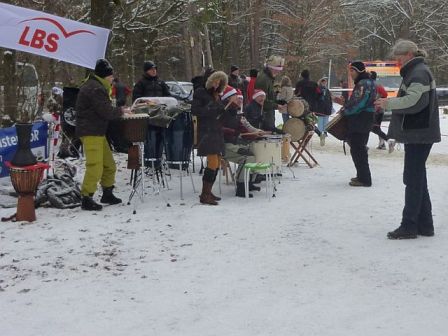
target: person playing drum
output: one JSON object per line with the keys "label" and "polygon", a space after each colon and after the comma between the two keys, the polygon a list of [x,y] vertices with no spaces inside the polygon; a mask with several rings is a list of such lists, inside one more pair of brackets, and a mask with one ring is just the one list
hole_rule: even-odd
{"label": "person playing drum", "polygon": [[197,117],[198,129],[198,147],[197,156],[207,156],[207,167],[205,168],[202,180],[203,184],[202,188],[202,192],[199,197],[201,204],[218,205],[219,198],[212,193],[212,188],[216,178],[220,165],[221,157],[224,151],[224,141],[222,131],[222,127],[220,118],[224,112],[224,107],[219,96],[227,85],[228,80],[227,76],[224,72],[211,69],[207,69],[204,74],[203,79],[203,85],[197,87],[194,92],[191,111]]}
{"label": "person playing drum", "polygon": [[364,63],[359,61],[355,61],[350,64],[350,74],[354,82],[355,86],[349,100],[344,103],[343,114],[347,118],[348,132],[348,143],[350,147],[350,153],[356,169],[356,177],[352,178],[348,185],[358,187],[360,186],[369,187],[372,185],[371,174],[368,161],[367,143],[369,138],[369,134],[373,124],[374,106],[374,102],[376,98],[376,89],[375,84],[366,70]]}
{"label": "person playing drum", "polygon": [[86,168],[81,190],[82,198],[82,202],[81,206],[83,210],[101,210],[103,206],[93,201],[93,195],[97,189],[98,181],[102,185],[103,193],[100,202],[107,204],[116,204],[121,203],[121,199],[114,196],[113,191],[115,180],[116,166],[108,143],[105,135],[109,120],[120,118],[125,113],[130,113],[129,108],[119,107],[112,107],[111,94],[113,75],[113,69],[110,63],[104,59],[99,59],[96,63],[94,71],[80,89],[76,103],[76,134],[81,140],[84,147],[84,151],[86,158]]}
{"label": "person playing drum", "polygon": [[[224,158],[229,161],[238,163],[239,165],[236,175],[237,184],[236,197],[245,197],[244,176],[243,169],[245,163],[249,163],[256,162],[255,157],[250,149],[248,141],[256,139],[265,133],[265,132],[252,126],[239,112],[242,105],[242,100],[238,98],[239,91],[228,85],[224,90],[223,94],[221,98],[226,107],[226,112],[223,116],[223,128],[225,147],[225,153]],[[258,191],[261,189],[252,182],[249,185],[250,192],[254,190]],[[248,197],[254,197],[250,193]]]}

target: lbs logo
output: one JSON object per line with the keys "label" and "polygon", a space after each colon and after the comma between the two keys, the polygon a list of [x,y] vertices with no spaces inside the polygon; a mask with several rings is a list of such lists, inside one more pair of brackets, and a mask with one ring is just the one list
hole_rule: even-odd
{"label": "lbs logo", "polygon": [[30,26],[26,25],[22,33],[18,43],[25,46],[30,47],[37,49],[44,49],[49,52],[56,52],[58,49],[58,42],[60,39],[62,37],[66,39],[74,35],[81,34],[85,33],[95,35],[93,32],[86,30],[76,30],[71,32],[67,32],[65,28],[57,21],[53,19],[49,18],[41,17],[30,19],[22,21],[20,23],[32,21],[45,21],[49,22],[58,28],[60,34],[53,32],[47,32],[46,30],[37,28],[32,30]]}

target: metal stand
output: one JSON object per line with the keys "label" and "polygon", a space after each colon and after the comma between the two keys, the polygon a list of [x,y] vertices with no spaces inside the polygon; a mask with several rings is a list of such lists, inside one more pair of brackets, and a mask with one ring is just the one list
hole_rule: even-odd
{"label": "metal stand", "polygon": [[[130,205],[133,197],[137,194],[143,204],[144,200],[144,164],[143,166],[144,158],[144,142],[137,142],[132,145],[137,145],[139,149],[139,168],[135,169],[132,169],[131,174],[131,183],[132,189],[128,201],[128,205]],[[134,203],[133,214],[136,214],[136,203]]]}
{"label": "metal stand", "polygon": [[182,169],[183,164],[188,166],[185,169],[186,172],[190,177],[193,189],[194,194],[195,193],[198,191],[196,191],[192,175],[189,170],[189,166],[190,162],[180,161],[166,161],[167,164],[179,165],[180,179],[180,199],[183,200],[184,200],[183,195],[183,186],[182,173],[184,169]]}

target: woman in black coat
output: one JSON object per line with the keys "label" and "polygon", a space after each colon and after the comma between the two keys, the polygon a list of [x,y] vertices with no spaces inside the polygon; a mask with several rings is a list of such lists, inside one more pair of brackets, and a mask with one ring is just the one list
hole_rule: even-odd
{"label": "woman in black coat", "polygon": [[197,88],[194,92],[191,111],[198,119],[198,156],[207,156],[207,166],[204,171],[202,192],[200,196],[200,202],[204,204],[217,205],[220,198],[213,195],[212,190],[220,165],[221,157],[224,151],[224,138],[223,138],[221,117],[224,112],[224,107],[220,99],[220,95],[226,86],[228,81],[227,75],[221,71],[212,72],[208,70],[204,76],[204,85]]}

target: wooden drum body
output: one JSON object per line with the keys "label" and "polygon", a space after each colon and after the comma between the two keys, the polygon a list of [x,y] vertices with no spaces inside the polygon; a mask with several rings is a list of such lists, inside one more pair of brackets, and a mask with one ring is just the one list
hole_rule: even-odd
{"label": "wooden drum body", "polygon": [[264,140],[259,140],[251,143],[251,150],[254,154],[256,162],[272,163],[278,167],[281,167],[282,161],[281,151],[282,145],[282,140],[280,136],[280,138],[274,137],[276,138],[268,138]]}
{"label": "wooden drum body", "polygon": [[306,131],[306,126],[303,120],[296,118],[290,118],[283,126],[283,132],[291,135],[291,141],[297,141],[301,139],[305,135]]}
{"label": "wooden drum body", "polygon": [[143,142],[145,141],[148,129],[148,122],[149,116],[146,114],[133,114],[129,115],[125,115],[121,118],[122,124],[122,132],[123,136],[127,141],[132,142]]}
{"label": "wooden drum body", "polygon": [[325,130],[332,135],[338,139],[344,141],[347,139],[348,130],[347,119],[341,114],[337,114],[326,126]]}
{"label": "wooden drum body", "polygon": [[8,166],[10,173],[11,182],[15,190],[19,195],[17,207],[17,211],[15,217],[16,221],[25,221],[32,222],[36,220],[34,201],[34,195],[43,177],[43,173],[49,166],[43,163],[38,163],[34,165],[25,167]]}

